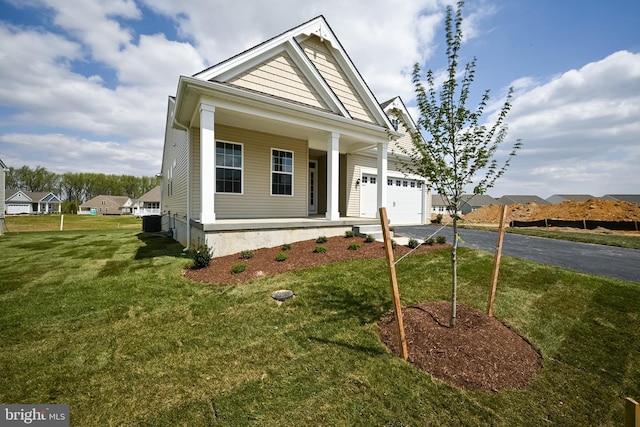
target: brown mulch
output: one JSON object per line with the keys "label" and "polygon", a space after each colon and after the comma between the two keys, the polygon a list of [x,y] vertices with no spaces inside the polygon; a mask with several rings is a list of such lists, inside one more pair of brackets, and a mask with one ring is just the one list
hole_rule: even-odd
{"label": "brown mulch", "polygon": [[[458,387],[475,390],[496,392],[505,389],[523,388],[530,384],[542,367],[542,357],[528,342],[496,319],[460,303],[457,308],[457,323],[455,328],[449,328],[450,302],[431,302],[403,308],[403,318],[409,354],[409,361],[439,379]],[[280,262],[275,260],[277,253],[283,252],[282,247],[255,249],[250,259],[242,259],[240,253],[212,259],[208,268],[185,270],[185,276],[196,281],[221,284],[243,283],[259,278],[345,260],[386,257],[382,242],[366,243],[362,237],[346,238],[341,236],[328,238],[326,243],[317,243],[315,239],[292,243],[291,249],[284,251],[288,256],[287,260]],[[397,339],[397,327],[393,314],[382,319],[379,324],[380,338],[394,354],[400,355]],[[432,246],[422,245],[412,253],[424,253],[449,247],[449,244],[436,244]],[[399,245],[394,251],[395,260],[412,251],[409,247]],[[247,271],[235,274],[231,273],[231,267],[238,262],[247,263]],[[327,253],[313,253],[314,248],[321,245],[327,247]],[[351,243],[359,243],[361,247],[357,250],[347,249]]]}
{"label": "brown mulch", "polygon": [[[542,367],[542,357],[530,343],[498,320],[463,304],[457,304],[457,320],[454,328],[449,328],[451,308],[450,302],[429,302],[403,308],[403,320],[408,351],[409,361],[439,379],[453,385],[470,390],[496,392],[506,389],[519,389],[528,386],[536,376]],[[380,338],[394,354],[401,355],[398,339],[397,324],[393,313],[380,321],[379,326]]]}
{"label": "brown mulch", "polygon": [[[249,259],[243,259],[239,253],[212,259],[209,267],[201,269],[190,269],[185,272],[185,276],[199,282],[224,284],[243,283],[262,277],[275,275],[315,266],[346,260],[380,258],[385,258],[384,244],[380,242],[366,243],[364,238],[358,237],[348,238],[338,236],[327,238],[327,243],[316,243],[315,239],[291,243],[291,249],[284,251],[279,247],[258,249],[253,251],[253,256]],[[451,246],[446,244],[434,244],[433,246],[421,245],[413,254],[424,253]],[[394,252],[394,258],[397,259],[412,250],[406,246],[398,245]],[[232,266],[238,263],[244,263],[248,266],[245,272],[235,274],[231,273]],[[289,258],[284,261],[280,262],[274,260],[279,252],[285,252]],[[324,246],[328,249],[326,253],[313,253],[315,246]],[[359,243],[361,247],[357,250],[347,249],[353,243]]]}

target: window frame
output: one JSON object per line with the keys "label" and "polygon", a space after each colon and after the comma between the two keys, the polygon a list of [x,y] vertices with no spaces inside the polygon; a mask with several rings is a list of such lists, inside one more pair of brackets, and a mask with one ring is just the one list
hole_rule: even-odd
{"label": "window frame", "polygon": [[[270,172],[269,177],[270,175],[270,195],[276,197],[294,197],[295,195],[294,183],[295,169],[295,152],[292,150],[283,149],[274,147],[270,147],[270,151],[269,168]],[[290,194],[278,194],[273,192],[273,182],[274,174],[283,175],[289,175],[291,179],[291,190]],[[291,172],[281,171],[274,171],[274,153],[276,151],[284,153],[290,153],[291,157]]]}
{"label": "window frame", "polygon": [[[245,162],[244,158],[245,154],[244,144],[243,143],[225,140],[216,140],[215,155],[214,163],[215,171],[214,183],[215,189],[214,188],[215,194],[234,195],[244,195],[244,185],[245,179],[244,168]],[[217,172],[219,168],[223,169],[238,170],[240,171],[240,192],[236,192],[218,191],[218,183]],[[217,151],[219,142],[221,144],[229,144],[241,147],[240,148],[240,159],[241,165],[239,168],[235,167],[224,166],[224,165],[218,166],[218,153]]]}

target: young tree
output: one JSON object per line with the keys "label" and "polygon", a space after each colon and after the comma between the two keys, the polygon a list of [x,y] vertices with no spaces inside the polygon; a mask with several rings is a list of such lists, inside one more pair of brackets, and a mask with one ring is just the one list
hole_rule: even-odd
{"label": "young tree", "polygon": [[398,148],[408,157],[403,163],[408,172],[427,178],[446,202],[453,220],[454,239],[451,252],[452,266],[452,288],[451,327],[456,326],[457,282],[458,212],[461,206],[463,192],[466,186],[473,184],[475,175],[480,177],[473,189],[474,194],[484,194],[506,170],[512,157],[521,146],[520,140],[516,141],[501,167],[494,156],[507,135],[506,115],[510,109],[513,92],[511,87],[493,125],[480,124],[480,120],[489,100],[489,90],[486,90],[475,110],[468,109],[466,105],[470,95],[470,88],[474,78],[476,61],[475,57],[460,71],[459,66],[459,52],[463,38],[462,29],[462,10],[464,2],[459,0],[455,17],[451,6],[447,7],[445,23],[448,65],[446,79],[438,91],[433,70],[428,70],[426,77],[427,88],[423,87],[420,65],[414,65],[413,79],[420,116],[417,124],[419,131],[414,134],[411,149]]}

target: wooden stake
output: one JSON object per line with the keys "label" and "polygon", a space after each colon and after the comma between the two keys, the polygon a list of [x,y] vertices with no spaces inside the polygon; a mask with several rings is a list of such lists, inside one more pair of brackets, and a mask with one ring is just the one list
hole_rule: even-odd
{"label": "wooden stake", "polygon": [[626,400],[625,423],[625,427],[640,427],[640,404],[633,399],[627,396]]}
{"label": "wooden stake", "polygon": [[402,357],[405,361],[408,360],[408,353],[403,321],[400,298],[399,293],[396,275],[395,264],[392,245],[388,223],[387,215],[385,207],[381,207],[379,210],[384,240],[385,250],[389,266],[390,283],[392,288],[396,321],[398,329],[399,342]]}
{"label": "wooden stake", "polygon": [[493,270],[491,286],[491,290],[488,303],[487,313],[491,318],[493,315],[493,308],[497,286],[498,277],[504,236],[505,231],[507,206],[502,204],[501,211],[500,224],[496,249],[494,260],[494,266]]}

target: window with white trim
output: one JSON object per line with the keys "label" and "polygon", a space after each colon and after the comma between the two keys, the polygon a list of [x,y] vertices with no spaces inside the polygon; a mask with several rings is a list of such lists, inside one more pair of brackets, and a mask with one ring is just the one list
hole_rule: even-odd
{"label": "window with white trim", "polygon": [[216,145],[216,193],[227,193],[242,194],[242,168],[243,164],[242,145],[238,144],[218,141]]}
{"label": "window with white trim", "polygon": [[271,174],[271,195],[293,195],[293,152],[279,149],[272,149]]}

